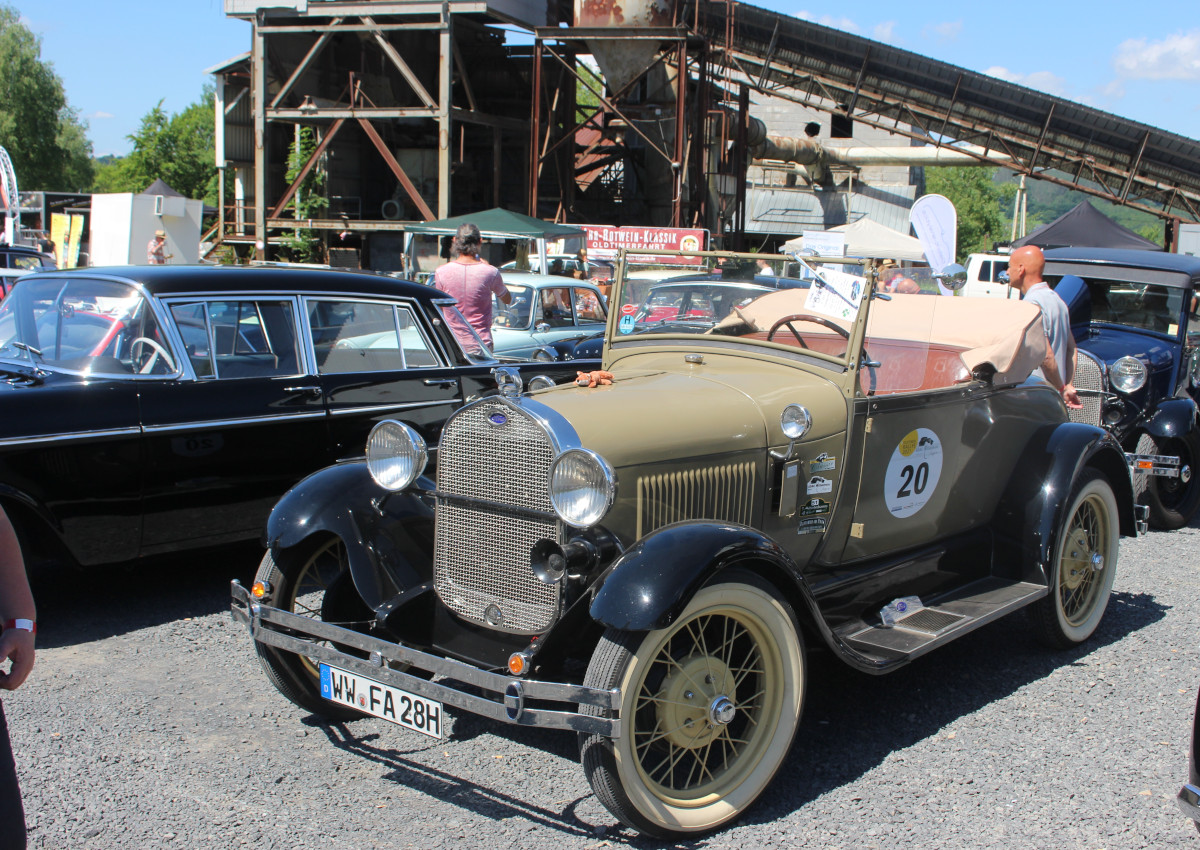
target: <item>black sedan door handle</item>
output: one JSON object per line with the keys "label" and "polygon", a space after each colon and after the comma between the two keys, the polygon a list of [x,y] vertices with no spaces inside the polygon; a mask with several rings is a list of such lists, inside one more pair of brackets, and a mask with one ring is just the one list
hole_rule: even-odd
{"label": "black sedan door handle", "polygon": [[446,387],[451,387],[456,386],[458,380],[451,378],[447,379],[424,379],[423,383],[427,386]]}
{"label": "black sedan door handle", "polygon": [[284,388],[285,392],[291,392],[307,394],[313,397],[320,397],[321,393],[321,388],[318,386],[292,386]]}

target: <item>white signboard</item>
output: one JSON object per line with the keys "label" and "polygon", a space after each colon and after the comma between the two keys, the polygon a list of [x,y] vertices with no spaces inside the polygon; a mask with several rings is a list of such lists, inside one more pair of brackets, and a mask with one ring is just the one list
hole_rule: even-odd
{"label": "white signboard", "polygon": [[802,234],[804,251],[815,251],[818,256],[827,257],[845,257],[845,234],[839,231],[804,231]]}

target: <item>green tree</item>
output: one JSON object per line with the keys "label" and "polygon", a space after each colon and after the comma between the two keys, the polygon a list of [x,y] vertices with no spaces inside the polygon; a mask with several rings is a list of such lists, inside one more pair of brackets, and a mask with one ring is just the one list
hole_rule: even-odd
{"label": "green tree", "polygon": [[86,189],[91,183],[91,145],[86,136],[86,125],[68,105],[63,85],[50,64],[41,58],[41,40],[20,22],[19,14],[12,6],[0,6],[0,143],[9,153],[21,190],[42,191],[77,191]]}
{"label": "green tree", "polygon": [[927,167],[925,171],[926,193],[944,195],[953,203],[957,212],[957,253],[960,263],[972,252],[991,252],[994,242],[1008,240],[1011,231],[1006,209],[1010,208],[1017,189],[1011,184],[998,184],[993,181],[994,168],[976,167]]}
{"label": "green tree", "polygon": [[[305,177],[292,198],[290,205],[297,220],[320,218],[329,205],[329,199],[325,196],[326,174],[319,162]],[[284,240],[285,251],[291,261],[315,263],[324,262],[324,243],[315,230],[296,227],[291,236]],[[316,133],[311,126],[297,125],[285,175],[288,185],[295,181],[317,147]]]}
{"label": "green tree", "polygon": [[212,85],[205,87],[200,99],[176,115],[168,115],[161,100],[143,118],[137,131],[128,137],[135,147],[129,155],[101,166],[96,173],[95,192],[141,192],[156,179],[161,179],[186,197],[203,199],[215,204],[217,200],[217,172],[214,159],[214,115],[212,103]]}

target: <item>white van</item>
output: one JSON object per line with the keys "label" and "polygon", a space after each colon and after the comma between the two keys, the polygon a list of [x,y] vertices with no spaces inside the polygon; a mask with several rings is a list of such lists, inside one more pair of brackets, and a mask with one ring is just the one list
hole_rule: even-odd
{"label": "white van", "polygon": [[974,253],[969,255],[966,267],[967,273],[967,282],[961,291],[961,295],[1007,298],[1020,298],[1019,293],[1011,291],[1007,284],[1000,282],[999,277],[1001,272],[1007,270],[1008,262],[1008,254],[990,254]]}

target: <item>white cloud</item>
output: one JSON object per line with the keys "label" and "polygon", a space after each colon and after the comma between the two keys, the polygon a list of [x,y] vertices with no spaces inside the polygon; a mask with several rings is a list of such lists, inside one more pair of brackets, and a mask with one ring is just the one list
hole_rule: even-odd
{"label": "white cloud", "polygon": [[89,120],[101,120],[114,118],[115,116],[111,113],[103,111],[97,111],[86,116],[85,117]]}
{"label": "white cloud", "polygon": [[1193,80],[1200,79],[1200,28],[1185,32],[1175,33],[1157,41],[1150,41],[1145,38],[1128,39],[1119,45],[1113,59],[1113,65],[1118,76],[1127,79],[1158,79]]}
{"label": "white cloud", "polygon": [[898,42],[895,35],[895,30],[897,26],[897,21],[886,21],[875,26],[873,32],[874,39],[881,42],[897,44]]}
{"label": "white cloud", "polygon": [[1000,66],[992,66],[984,71],[985,74],[1053,95],[1066,97],[1068,93],[1066,80],[1048,71],[1038,71],[1028,74],[1021,74]]}
{"label": "white cloud", "polygon": [[935,39],[942,41],[952,41],[957,40],[963,29],[963,23],[960,19],[959,21],[945,22],[924,27],[922,31],[922,36],[923,40],[928,40]]}
{"label": "white cloud", "polygon": [[823,15],[817,15],[807,10],[802,10],[795,13],[795,17],[813,22],[828,27],[856,34],[860,32],[860,28],[854,21],[843,17],[839,18],[827,14]]}

